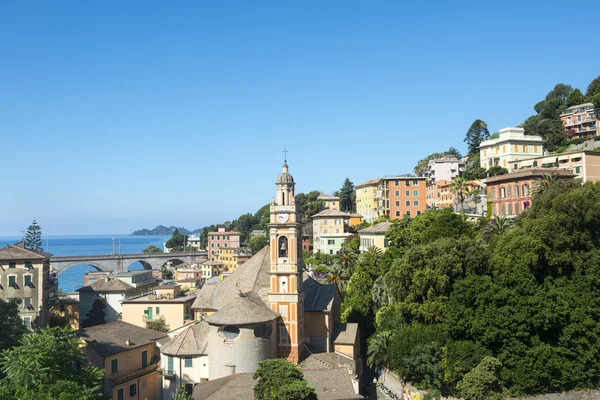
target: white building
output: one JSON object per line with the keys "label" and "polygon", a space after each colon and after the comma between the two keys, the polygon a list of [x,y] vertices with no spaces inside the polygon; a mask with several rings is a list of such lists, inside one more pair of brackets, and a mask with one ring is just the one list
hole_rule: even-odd
{"label": "white building", "polygon": [[462,175],[465,167],[465,163],[455,157],[448,156],[428,161],[427,173],[427,177],[429,181],[429,184],[433,184],[437,181],[446,180],[450,181],[457,177]]}
{"label": "white building", "polygon": [[353,215],[334,209],[326,209],[310,217],[313,219],[313,248],[315,252],[320,252],[326,254],[338,254],[344,241],[351,234],[347,232],[347,223]]}
{"label": "white building", "polygon": [[499,138],[484,140],[480,145],[480,166],[486,170],[495,166],[500,166],[509,170],[516,169],[511,167],[510,163],[519,160],[543,155],[543,140],[540,136],[524,135],[524,128],[518,128],[510,127],[499,130]]}

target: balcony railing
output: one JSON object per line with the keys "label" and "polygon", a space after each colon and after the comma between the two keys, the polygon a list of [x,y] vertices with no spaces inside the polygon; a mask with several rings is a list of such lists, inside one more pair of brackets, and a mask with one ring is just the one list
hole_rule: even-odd
{"label": "balcony railing", "polygon": [[[158,368],[158,363],[151,364],[146,367],[142,368],[130,373],[114,379],[115,386],[122,384],[129,381],[133,380],[157,370]],[[158,360],[156,357],[156,362],[158,362]]]}

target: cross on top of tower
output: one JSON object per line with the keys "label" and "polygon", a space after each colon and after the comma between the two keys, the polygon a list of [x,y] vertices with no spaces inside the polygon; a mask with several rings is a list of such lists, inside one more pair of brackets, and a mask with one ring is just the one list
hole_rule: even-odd
{"label": "cross on top of tower", "polygon": [[285,147],[283,151],[282,151],[284,154],[284,162],[287,162],[287,152],[288,152],[286,148]]}

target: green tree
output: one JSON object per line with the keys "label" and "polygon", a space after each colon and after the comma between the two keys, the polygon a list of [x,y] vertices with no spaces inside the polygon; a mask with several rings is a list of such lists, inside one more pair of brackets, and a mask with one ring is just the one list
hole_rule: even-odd
{"label": "green tree", "polygon": [[492,239],[493,237],[502,235],[514,226],[514,220],[510,219],[503,215],[498,215],[491,219],[486,226],[483,227],[481,233],[484,240],[488,241]]}
{"label": "green tree", "polygon": [[482,179],[485,178],[485,169],[481,167],[480,160],[480,152],[476,152],[468,155],[468,159],[467,160],[463,177],[468,180]]}
{"label": "green tree", "polygon": [[593,80],[588,86],[586,93],[586,96],[590,99],[594,97],[595,95],[600,94],[600,76],[599,76]]}
{"label": "green tree", "polygon": [[532,186],[531,192],[532,200],[540,196],[550,187],[555,184],[559,176],[555,174],[543,174],[541,178],[535,181]]}
{"label": "green tree", "polygon": [[24,243],[25,241],[25,248],[33,250],[41,251],[43,250],[42,245],[42,234],[40,226],[37,224],[36,220],[33,220],[32,224],[28,227],[26,233]]}
{"label": "green tree", "polygon": [[259,363],[259,366],[253,376],[253,380],[258,380],[254,387],[254,398],[258,400],[316,400],[316,396],[314,388],[308,386],[300,369],[291,363],[284,359],[268,359]]}
{"label": "green tree", "polygon": [[89,366],[82,367],[85,363],[86,359],[80,348],[80,341],[69,328],[46,328],[37,333],[25,334],[19,345],[3,352],[0,361],[0,369],[5,375],[4,382],[0,381],[0,387],[5,387],[7,392],[11,394],[9,398],[19,400],[39,399],[46,400],[56,399],[73,400],[77,399],[90,400],[99,400],[103,398],[101,381],[103,376],[103,370]]}
{"label": "green tree", "polygon": [[466,180],[461,177],[457,177],[450,183],[450,191],[456,196],[456,200],[460,206],[460,211],[463,216],[464,220],[464,203],[466,199],[467,192],[468,190],[466,186]]}
{"label": "green tree", "polygon": [[269,239],[267,235],[257,235],[249,240],[248,245],[251,249],[253,254],[255,254],[267,245],[269,244]]}
{"label": "green tree", "polygon": [[356,209],[356,193],[354,185],[348,178],[346,178],[341,188],[337,193],[340,199],[340,210],[347,212],[354,212]]}
{"label": "green tree", "polygon": [[163,265],[161,268],[161,273],[162,279],[173,279],[173,272],[166,266],[168,265]]}
{"label": "green tree", "polygon": [[150,254],[163,253],[163,251],[161,249],[154,245],[150,245],[142,251],[145,254]]}
{"label": "green tree", "polygon": [[489,132],[487,124],[485,121],[478,119],[473,122],[471,126],[467,132],[464,140],[467,144],[469,154],[475,153],[479,154],[479,147],[481,142],[489,138]]}
{"label": "green tree", "polygon": [[324,205],[323,201],[317,199],[322,194],[318,191],[312,191],[306,194],[302,193],[296,194],[295,198],[295,202],[300,211],[303,220],[307,220],[324,209]]}
{"label": "green tree", "polygon": [[106,323],[105,319],[106,317],[105,309],[106,305],[106,300],[100,297],[95,299],[89,312],[87,313],[86,318],[82,323],[82,327],[90,327]]}
{"label": "green tree", "polygon": [[488,169],[485,174],[488,177],[503,175],[508,173],[508,171],[506,168],[499,166],[493,166]]}
{"label": "green tree", "polygon": [[12,347],[16,345],[27,331],[19,312],[20,299],[14,299],[7,302],[0,299],[0,314],[3,318],[0,318],[0,353],[4,350]]}
{"label": "green tree", "polygon": [[389,370],[391,365],[391,359],[390,350],[394,333],[390,330],[375,333],[368,341],[367,364],[369,367],[375,370],[384,369]]}
{"label": "green tree", "polygon": [[501,377],[502,363],[494,357],[486,356],[478,366],[465,375],[464,379],[456,386],[465,400],[500,400],[504,398],[502,392]]}
{"label": "green tree", "polygon": [[586,98],[580,90],[576,88],[568,95],[567,102],[567,107],[570,107],[576,105],[582,104],[586,102]]}
{"label": "green tree", "polygon": [[450,147],[447,151],[443,152],[435,152],[429,155],[423,159],[419,160],[414,168],[414,173],[418,176],[424,176],[427,169],[428,164],[430,160],[441,158],[445,156],[449,156],[458,158],[462,157],[459,151],[453,147]]}
{"label": "green tree", "polygon": [[185,387],[184,388],[183,386],[178,389],[173,398],[173,400],[193,400],[193,398],[186,392]]}
{"label": "green tree", "polygon": [[381,307],[385,305],[389,305],[393,303],[393,298],[391,295],[389,284],[387,282],[386,276],[379,276],[375,281],[372,288],[371,293],[372,299],[374,303],[377,307]]}
{"label": "green tree", "polygon": [[147,321],[146,322],[146,329],[148,329],[161,332],[169,332],[169,326],[166,322],[164,316],[160,316],[160,318]]}
{"label": "green tree", "polygon": [[597,117],[600,116],[600,92],[598,93],[596,93],[591,99],[591,100],[594,105],[596,111],[595,112]]}
{"label": "green tree", "polygon": [[189,236],[184,234],[180,234],[180,233],[175,234],[179,230],[175,230],[173,235],[171,239],[170,239],[166,242],[165,246],[172,251],[184,251],[187,243]]}
{"label": "green tree", "polygon": [[364,270],[360,269],[351,276],[346,289],[346,297],[344,301],[352,310],[364,315],[368,315],[372,310],[373,303],[371,297],[371,289],[374,283],[370,274]]}

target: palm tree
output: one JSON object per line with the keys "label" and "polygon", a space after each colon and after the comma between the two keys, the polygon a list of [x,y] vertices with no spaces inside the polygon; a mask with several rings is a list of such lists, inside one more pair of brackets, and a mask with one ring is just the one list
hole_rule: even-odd
{"label": "palm tree", "polygon": [[328,280],[330,284],[337,284],[340,289],[345,287],[350,277],[344,269],[339,263],[335,263],[335,264],[329,267],[329,271]]}
{"label": "palm tree", "polygon": [[388,284],[384,276],[379,276],[375,281],[373,285],[371,294],[373,300],[379,308],[383,305],[389,305],[393,303],[393,299],[390,293],[390,289]]}
{"label": "palm tree", "polygon": [[462,177],[456,177],[452,182],[450,186],[450,191],[456,195],[456,200],[460,205],[461,209],[461,213],[464,219],[464,204],[467,192],[466,184],[466,180]]}
{"label": "palm tree", "polygon": [[348,274],[350,276],[355,272],[358,259],[358,256],[356,252],[352,250],[346,248],[340,253],[338,258],[337,258],[336,262],[341,264],[342,266]]}
{"label": "palm tree", "polygon": [[390,369],[391,357],[390,350],[394,335],[393,331],[387,330],[388,331],[379,332],[369,338],[367,356],[367,365],[371,368],[376,370],[381,369]]}
{"label": "palm tree", "polygon": [[514,226],[514,220],[509,218],[504,215],[498,215],[489,222],[487,226],[482,229],[482,235],[484,239],[489,240],[494,236],[498,235],[502,235]]}
{"label": "palm tree", "polygon": [[481,201],[481,196],[480,198],[481,193],[481,189],[478,187],[474,187],[467,191],[467,196],[470,201],[472,201],[475,206],[476,210],[478,205]]}
{"label": "palm tree", "polygon": [[542,177],[534,182],[531,192],[532,198],[537,198],[540,196],[550,187],[556,182],[558,178],[558,174],[543,174]]}

